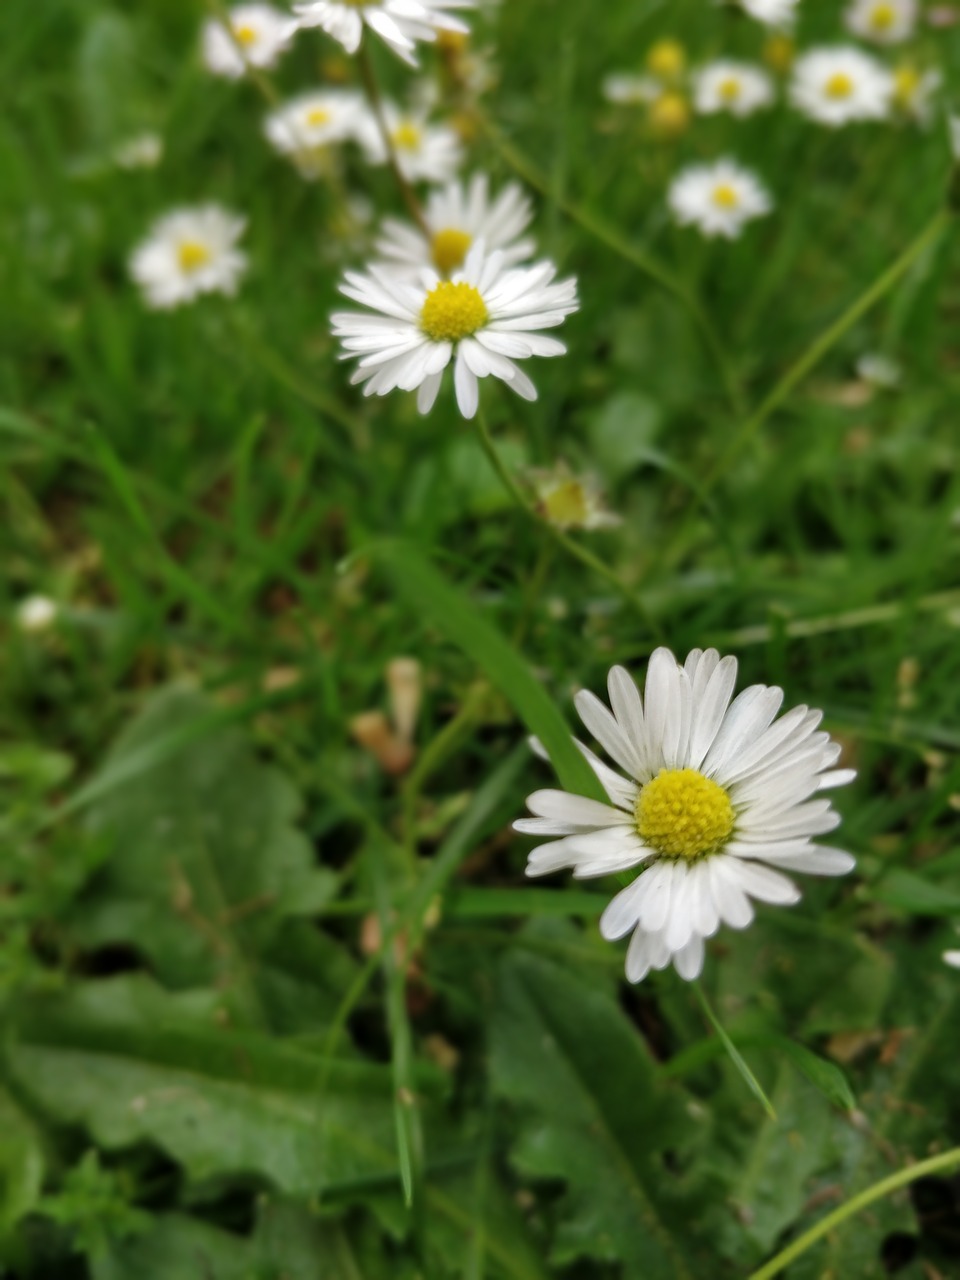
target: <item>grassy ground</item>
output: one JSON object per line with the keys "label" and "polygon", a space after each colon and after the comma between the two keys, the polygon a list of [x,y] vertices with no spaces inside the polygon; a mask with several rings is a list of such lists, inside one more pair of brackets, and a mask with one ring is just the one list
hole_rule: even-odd
{"label": "grassy ground", "polygon": [[[506,5],[474,24],[500,73],[470,147],[470,168],[541,181],[535,230],[542,250],[579,278],[582,307],[563,330],[571,354],[533,370],[541,398],[530,407],[490,380],[481,392],[490,428],[512,470],[566,461],[600,476],[621,528],[574,536],[628,586],[629,600],[514,509],[447,391],[425,419],[405,395],[363,401],[336,360],[328,322],[342,268],[365,262],[371,228],[349,223],[334,185],[304,183],[262,140],[263,101],[253,86],[212,80],[195,56],[200,4],[6,0],[0,18],[0,496],[2,520],[0,711],[0,1016],[0,1266],[21,1278],[413,1276],[741,1277],[859,1189],[959,1142],[956,1015],[960,977],[940,963],[960,907],[956,833],[960,730],[957,242],[946,227],[761,420],[751,417],[784,375],[914,242],[945,202],[951,160],[943,126],[874,125],[826,132],[781,107],[748,121],[698,120],[681,138],[660,140],[599,93],[605,73],[638,66],[655,38],[679,35],[697,62],[721,52],[760,57],[762,29],[706,2]],[[690,988],[671,973],[626,988],[620,948],[601,942],[595,922],[611,886],[523,881],[527,842],[508,828],[547,773],[522,745],[543,688],[572,726],[572,691],[601,688],[614,660],[638,673],[657,642],[738,653],[742,681],[783,684],[788,702],[820,706],[860,776],[837,801],[859,870],[843,882],[807,882],[803,904],[710,944],[704,987],[778,1113],[769,1119],[719,1045]],[[239,295],[160,316],[143,309],[124,264],[152,219],[172,205],[214,199],[247,215],[251,269]],[[788,1269],[789,1277],[951,1276],[960,1265],[957,1181],[932,1176],[847,1223]],[[680,163],[732,151],[774,191],[777,212],[729,245],[669,225],[663,192]],[[423,683],[413,767],[394,777],[355,739],[354,717],[388,707],[388,663],[415,656]],[[353,69],[316,33],[302,36],[274,79],[282,94]],[[163,134],[160,167],[127,173],[109,162],[110,149],[144,127]],[[342,183],[379,213],[400,209],[387,175],[349,158]],[[951,79],[960,68],[957,27],[927,30],[916,47]],[[58,603],[56,623],[40,633],[16,625],[17,603],[37,592]],[[901,385],[878,390],[855,373],[868,351],[898,362]],[[810,2],[800,42],[838,39],[838,15]],[[384,55],[377,69],[397,93],[411,77]]]}

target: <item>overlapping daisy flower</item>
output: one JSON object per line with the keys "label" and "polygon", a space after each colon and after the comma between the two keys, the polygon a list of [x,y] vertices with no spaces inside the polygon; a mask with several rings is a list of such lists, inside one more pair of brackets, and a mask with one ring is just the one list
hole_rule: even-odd
{"label": "overlapping daisy flower", "polygon": [[290,157],[304,177],[315,178],[324,173],[330,147],[350,139],[356,140],[368,126],[368,111],[361,97],[351,90],[323,89],[304,93],[280,106],[268,115],[264,127],[266,137],[276,150]]}
{"label": "overlapping daisy flower", "polygon": [[495,198],[491,197],[488,180],[485,174],[475,174],[467,184],[457,181],[431,193],[423,208],[423,229],[393,218],[385,218],[375,248],[382,258],[400,270],[416,274],[425,267],[431,267],[445,277],[462,266],[468,252],[478,240],[483,240],[489,252],[500,251],[503,266],[512,266],[532,257],[536,249],[534,239],[522,236],[533,216],[532,204],[516,183],[508,184]]}
{"label": "overlapping daisy flower", "polygon": [[559,340],[538,331],[560,325],[578,306],[575,279],[555,281],[556,267],[546,260],[523,268],[505,268],[502,252],[488,253],[482,240],[469,250],[462,268],[445,280],[435,269],[425,267],[415,281],[384,265],[372,265],[366,273],[348,272],[340,289],[347,297],[369,309],[366,313],[342,312],[332,315],[333,333],[342,340],[343,358],[360,357],[351,382],[364,384],[364,395],[383,395],[395,389],[416,390],[419,412],[427,413],[436,401],[445,368],[453,361],[457,403],[464,417],[473,418],[478,406],[478,380],[488,376],[499,378],[526,400],[536,400],[536,387],[515,362],[533,356],[558,356],[567,350]]}
{"label": "overlapping daisy flower", "polygon": [[773,207],[772,199],[764,186],[754,174],[727,157],[711,163],[688,166],[675,178],[668,191],[668,204],[676,221],[682,225],[693,225],[708,237],[720,236],[729,239],[739,236],[747,222],[769,213]]}
{"label": "overlapping daisy flower", "polygon": [[[452,180],[462,160],[462,150],[457,133],[449,125],[429,123],[425,107],[406,111],[387,101],[383,106],[383,119],[398,169],[407,181],[443,184]],[[371,164],[384,164],[388,158],[387,146],[377,121],[371,115],[358,138]]]}
{"label": "overlapping daisy flower", "polygon": [[234,294],[247,265],[246,255],[235,247],[245,228],[246,220],[213,203],[200,206],[174,210],[155,222],[145,240],[135,250],[130,259],[130,274],[141,290],[147,305],[156,309],[168,309],[191,301],[205,293]]}
{"label": "overlapping daisy flower", "polygon": [[918,16],[917,0],[854,0],[845,13],[846,24],[851,33],[861,38],[879,44],[890,45],[905,41],[913,35]]}
{"label": "overlapping daisy flower", "polygon": [[761,68],[731,59],[720,59],[703,67],[695,74],[693,96],[696,110],[702,114],[728,113],[740,118],[747,117],[759,109],[771,105],[774,100],[774,90],[772,78]]}
{"label": "overlapping daisy flower", "polygon": [[688,981],[700,975],[704,959],[704,942],[724,924],[742,930],[754,919],[753,901],[791,906],[801,893],[784,870],[831,877],[849,872],[855,864],[849,852],[813,843],[815,838],[834,830],[841,820],[822,792],[851,782],[853,770],[835,768],[841,748],[818,728],[823,713],[801,705],[777,718],[784,696],[780,688],[754,684],[733,698],[738,662],[711,649],[692,651],[681,666],[667,648],[659,648],[650,658],[643,697],[626,669],[614,666],[607,681],[612,711],[590,692],[580,691],[575,704],[585,726],[627,776],[610,768],[582,743],[577,744],[599,779],[609,804],[557,790],[537,790],[526,802],[533,816],[513,823],[518,832],[552,838],[529,853],[527,874],[535,877],[571,867],[576,878],[588,878],[640,869],[635,879],[612,899],[601,916],[600,930],[608,941],[632,934],[626,957],[626,975],[633,983],[670,964]]}
{"label": "overlapping daisy flower", "polygon": [[795,64],[789,91],[791,103],[812,120],[831,127],[838,127],[853,122],[885,119],[889,114],[894,88],[893,78],[884,66],[868,54],[853,46],[817,47],[802,55]]}
{"label": "overlapping daisy flower", "polygon": [[249,67],[270,68],[287,46],[297,27],[291,17],[270,5],[254,3],[236,6],[228,11],[229,27],[218,19],[210,19],[204,26],[202,36],[202,53],[206,68],[214,74],[232,78],[242,77]]}
{"label": "overlapping daisy flower", "polygon": [[358,51],[365,28],[380,37],[394,53],[412,66],[417,65],[413,50],[418,42],[434,42],[439,29],[466,33],[470,29],[451,11],[472,8],[475,0],[345,0],[303,0],[293,6],[300,27],[319,27],[352,54]]}
{"label": "overlapping daisy flower", "polygon": [[799,4],[799,0],[740,0],[741,6],[747,15],[766,26],[783,29],[792,27],[796,19]]}

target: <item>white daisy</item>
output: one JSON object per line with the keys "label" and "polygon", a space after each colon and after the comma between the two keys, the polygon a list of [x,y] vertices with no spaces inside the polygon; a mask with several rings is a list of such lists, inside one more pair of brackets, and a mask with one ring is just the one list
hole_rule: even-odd
{"label": "white daisy", "polygon": [[732,701],[738,662],[713,650],[694,650],[681,668],[670,651],[660,647],[650,658],[643,699],[628,672],[615,666],[608,678],[612,714],[594,694],[581,690],[575,703],[585,726],[629,777],[625,779],[577,742],[610,799],[608,804],[554,790],[537,791],[526,801],[534,817],[513,823],[518,832],[555,838],[530,852],[526,873],[532,877],[571,867],[576,878],[590,878],[642,867],[639,875],[608,904],[600,920],[601,934],[610,941],[633,933],[626,959],[626,976],[634,982],[672,962],[681,976],[692,980],[701,972],[705,942],[723,923],[744,929],[754,917],[750,899],[788,905],[799,901],[800,892],[782,870],[837,876],[853,869],[854,859],[842,850],[815,845],[811,840],[834,829],[841,821],[828,799],[815,798],[819,792],[851,782],[854,771],[833,769],[841,748],[817,728],[822,713],[800,705],[776,720],[783,698],[782,689],[755,684]]}
{"label": "white daisy", "polygon": [[38,633],[46,630],[55,622],[59,611],[55,601],[38,593],[25,598],[18,603],[15,613],[15,620],[20,630],[27,633]]}
{"label": "white daisy", "polygon": [[561,461],[550,469],[534,469],[529,473],[537,501],[537,509],[544,520],[562,530],[577,529],[589,531],[617,527],[623,522],[619,516],[607,510],[602,499],[600,486],[596,477],[591,475],[578,476],[573,474],[565,462]]}
{"label": "white daisy", "polygon": [[[448,126],[427,124],[427,108],[419,107],[403,112],[393,103],[387,102],[383,104],[384,121],[400,171],[408,181],[424,181],[440,185],[452,180],[462,160],[460,141],[454,130]],[[358,137],[371,164],[381,164],[387,162],[387,150],[377,122],[369,115]]]}
{"label": "white daisy", "polygon": [[663,91],[661,83],[652,76],[623,73],[612,73],[604,79],[602,86],[603,95],[608,101],[621,105],[646,105],[657,99]]}
{"label": "white daisy", "polygon": [[818,47],[802,55],[795,64],[790,89],[790,100],[801,112],[817,122],[833,127],[841,126],[854,121],[881,120],[888,116],[894,86],[890,73],[874,58],[853,46]]}
{"label": "white daisy", "polygon": [[325,162],[330,146],[358,136],[360,129],[365,126],[367,111],[362,98],[350,90],[319,90],[300,95],[268,114],[264,126],[265,136],[278,151],[291,157],[304,177],[314,178],[325,172]]}
{"label": "white daisy", "polygon": [[731,159],[723,158],[710,164],[694,165],[682,170],[671,185],[668,194],[668,204],[677,222],[683,225],[694,225],[706,236],[720,236],[731,239],[739,236],[746,222],[769,213],[773,206],[772,199],[757,177]]}
{"label": "white daisy", "polygon": [[846,27],[856,36],[880,44],[890,45],[907,40],[913,34],[918,16],[916,0],[853,0],[845,12]]}
{"label": "white daisy", "polygon": [[434,42],[439,28],[467,33],[469,28],[449,10],[473,8],[474,0],[335,0],[303,0],[293,7],[300,27],[318,27],[340,43],[348,53],[355,54],[359,48],[365,26],[381,38],[395,53],[410,65],[416,65],[413,49],[418,41]]}
{"label": "white daisy", "polygon": [[960,114],[952,113],[948,113],[947,118],[948,138],[952,155],[955,161],[960,161]]}
{"label": "white daisy", "polygon": [[493,374],[527,400],[536,399],[536,388],[514,360],[563,354],[567,348],[558,340],[535,331],[559,325],[578,305],[574,278],[554,283],[555,267],[546,261],[523,268],[504,269],[502,253],[487,254],[482,240],[468,252],[463,268],[446,281],[435,271],[426,267],[415,282],[384,266],[372,265],[366,273],[348,272],[340,292],[371,310],[367,313],[336,313],[332,318],[334,334],[342,339],[344,358],[361,357],[351,382],[365,384],[363,393],[383,395],[396,388],[418,391],[417,404],[421,413],[427,413],[436,400],[444,370],[454,359],[454,382],[459,409],[466,419],[474,416],[478,403],[478,379]]}
{"label": "white daisy", "polygon": [[903,62],[894,69],[892,101],[895,110],[903,116],[921,125],[928,125],[934,117],[935,100],[942,86],[943,81],[941,73],[935,69],[920,70],[913,62]]}
{"label": "white daisy", "polygon": [[482,238],[488,251],[500,250],[503,266],[511,266],[530,258],[536,250],[535,241],[521,236],[532,218],[532,205],[517,184],[510,184],[502,190],[495,200],[491,200],[487,175],[477,174],[466,184],[456,182],[431,193],[422,212],[429,236],[419,228],[392,218],[385,219],[375,248],[393,266],[417,273],[425,266],[433,266],[443,277],[460,268],[473,244]]}
{"label": "white daisy", "polygon": [[141,289],[148,306],[159,309],[171,308],[192,300],[201,294],[215,292],[233,295],[247,264],[246,256],[235,247],[244,230],[246,220],[213,203],[202,206],[175,210],[155,222],[147,238],[134,252],[130,260],[130,274]]}
{"label": "white daisy", "polygon": [[943,953],[943,959],[945,963],[952,967],[960,969],[960,950],[950,950]]}
{"label": "white daisy", "polygon": [[703,114],[726,112],[738,117],[747,117],[760,108],[770,105],[774,99],[774,88],[772,78],[759,67],[732,60],[720,59],[695,72],[693,97],[696,110]]}
{"label": "white daisy", "polygon": [[741,5],[745,13],[757,21],[767,26],[786,28],[792,27],[795,21],[800,0],[741,0]]}
{"label": "white daisy", "polygon": [[204,26],[202,36],[202,52],[205,65],[213,74],[239,79],[246,71],[248,66],[267,68],[274,64],[296,30],[296,24],[290,17],[270,5],[253,3],[240,5],[229,10],[229,28],[218,19],[210,19]]}

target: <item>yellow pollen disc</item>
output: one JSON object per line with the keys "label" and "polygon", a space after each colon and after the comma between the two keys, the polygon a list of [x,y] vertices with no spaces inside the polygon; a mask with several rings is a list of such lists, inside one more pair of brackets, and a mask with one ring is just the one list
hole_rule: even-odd
{"label": "yellow pollen disc", "polygon": [[841,100],[849,97],[854,90],[854,82],[850,76],[842,72],[838,72],[829,77],[824,86],[826,95],[831,98]]}
{"label": "yellow pollen disc", "polygon": [[674,40],[666,39],[657,42],[651,47],[647,55],[646,64],[649,71],[661,79],[672,79],[679,76],[683,72],[686,61],[686,53],[683,45]]}
{"label": "yellow pollen disc", "polygon": [[894,72],[894,98],[898,105],[905,107],[911,103],[920,85],[920,74],[913,66],[903,65]]}
{"label": "yellow pollen disc", "polygon": [[421,131],[416,125],[408,121],[404,121],[391,133],[391,140],[396,148],[407,150],[415,150],[421,145]]}
{"label": "yellow pollen disc", "polygon": [[188,240],[180,243],[177,250],[177,258],[180,269],[186,273],[191,273],[201,268],[209,263],[211,256],[209,248],[201,242]]}
{"label": "yellow pollen disc", "polygon": [[718,207],[724,209],[734,209],[739,205],[740,199],[736,190],[730,184],[722,183],[715,187],[712,193],[712,201]]}
{"label": "yellow pollen disc", "polygon": [[468,42],[468,34],[447,28],[441,28],[437,31],[436,40],[436,48],[442,55],[458,55],[466,49]]}
{"label": "yellow pollen disc", "polygon": [[677,770],[661,770],[656,777],[642,787],[636,804],[635,819],[638,833],[645,844],[667,858],[694,860],[717,851],[730,838],[735,822],[735,813],[727,792],[720,785],[693,769],[685,768]]}
{"label": "yellow pollen disc", "polygon": [[309,126],[318,127],[328,123],[330,119],[330,113],[327,109],[320,107],[315,107],[308,111],[306,117],[306,122]]}
{"label": "yellow pollen disc", "polygon": [[431,250],[433,261],[438,271],[445,275],[450,273],[462,264],[472,243],[471,235],[454,227],[438,230],[432,237]]}
{"label": "yellow pollen disc", "polygon": [[732,76],[723,80],[718,87],[719,96],[726,102],[731,102],[735,101],[740,97],[741,91],[741,82]]}
{"label": "yellow pollen disc", "polygon": [[421,311],[420,324],[422,331],[435,341],[458,341],[473,334],[486,323],[488,316],[485,304],[478,290],[470,284],[442,281],[426,297]]}
{"label": "yellow pollen disc", "polygon": [[794,51],[793,41],[789,37],[779,34],[774,34],[767,39],[763,52],[764,61],[775,70],[781,72],[788,70],[793,61]]}
{"label": "yellow pollen disc", "polygon": [[672,137],[683,133],[690,121],[690,110],[685,98],[679,93],[668,92],[661,95],[649,107],[649,119],[651,126],[656,133],[666,137]]}
{"label": "yellow pollen disc", "polygon": [[887,31],[895,22],[897,14],[893,4],[882,3],[875,6],[870,15],[870,24],[875,31]]}
{"label": "yellow pollen disc", "polygon": [[232,28],[234,37],[241,45],[248,46],[256,42],[257,38],[257,33],[255,29],[248,25],[237,25]]}
{"label": "yellow pollen disc", "polygon": [[579,481],[572,479],[560,484],[542,498],[541,505],[546,519],[561,528],[583,526],[589,515],[585,493]]}

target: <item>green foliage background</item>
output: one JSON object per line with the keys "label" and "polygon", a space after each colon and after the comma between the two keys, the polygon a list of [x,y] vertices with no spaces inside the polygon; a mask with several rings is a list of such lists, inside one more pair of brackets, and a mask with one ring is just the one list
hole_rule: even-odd
{"label": "green foliage background", "polygon": [[[605,73],[638,65],[654,38],[679,35],[697,61],[724,52],[759,57],[761,28],[704,1],[505,4],[475,24],[501,71],[470,161],[506,181],[513,161],[543,178],[536,230],[543,250],[579,276],[583,309],[564,326],[571,355],[535,369],[541,399],[530,407],[485,382],[481,397],[510,467],[565,460],[599,474],[624,526],[589,543],[640,599],[631,605],[514,511],[448,393],[424,420],[404,395],[367,402],[349,390],[327,327],[341,269],[364,261],[369,233],[348,226],[337,190],[303,183],[262,141],[263,104],[251,85],[213,81],[195,55],[203,7],[188,0],[7,0],[0,10],[0,466],[3,647],[0,684],[0,1271],[19,1280],[350,1280],[378,1277],[743,1277],[837,1204],[890,1172],[960,1143],[958,976],[939,961],[960,911],[956,821],[960,724],[957,248],[949,231],[840,339],[705,495],[702,487],[745,419],[792,363],[901,253],[944,202],[951,163],[944,129],[871,126],[828,133],[781,108],[743,123],[701,118],[682,139],[658,142],[600,98]],[[610,885],[524,884],[525,842],[508,833],[526,794],[549,776],[522,743],[536,732],[574,790],[593,785],[565,737],[576,687],[600,688],[613,660],[637,671],[656,642],[737,651],[744,680],[783,684],[789,701],[822,706],[860,776],[838,801],[859,871],[843,883],[805,883],[804,903],[711,943],[704,986],[773,1103],[771,1119],[748,1091],[687,986],[668,973],[627,989],[620,950],[600,941],[595,924]],[[960,1275],[960,1194],[956,1178],[923,1180],[836,1230],[786,1271],[791,1280]],[[213,199],[245,213],[252,268],[239,296],[160,316],[145,312],[124,273],[128,252],[167,206]],[[667,224],[662,193],[681,162],[731,150],[774,190],[778,210],[735,243],[711,246]],[[350,735],[352,716],[386,706],[385,666],[398,655],[416,655],[425,679],[413,771],[390,779]],[[351,69],[321,37],[302,37],[276,77],[283,93]],[[144,127],[163,133],[161,167],[125,174],[108,162],[112,147]],[[379,213],[398,208],[387,177],[352,158],[343,179]],[[899,390],[872,391],[853,374],[857,357],[878,349],[903,366]],[[38,591],[59,601],[58,623],[40,636],[13,626],[16,602]],[[921,51],[955,81],[960,44],[957,27],[926,31]],[[806,4],[801,42],[838,38],[835,6]],[[636,265],[638,252],[668,270],[680,289],[663,289]],[[398,92],[409,74],[383,56],[378,69]],[[703,336],[703,314],[723,351],[722,369]]]}

